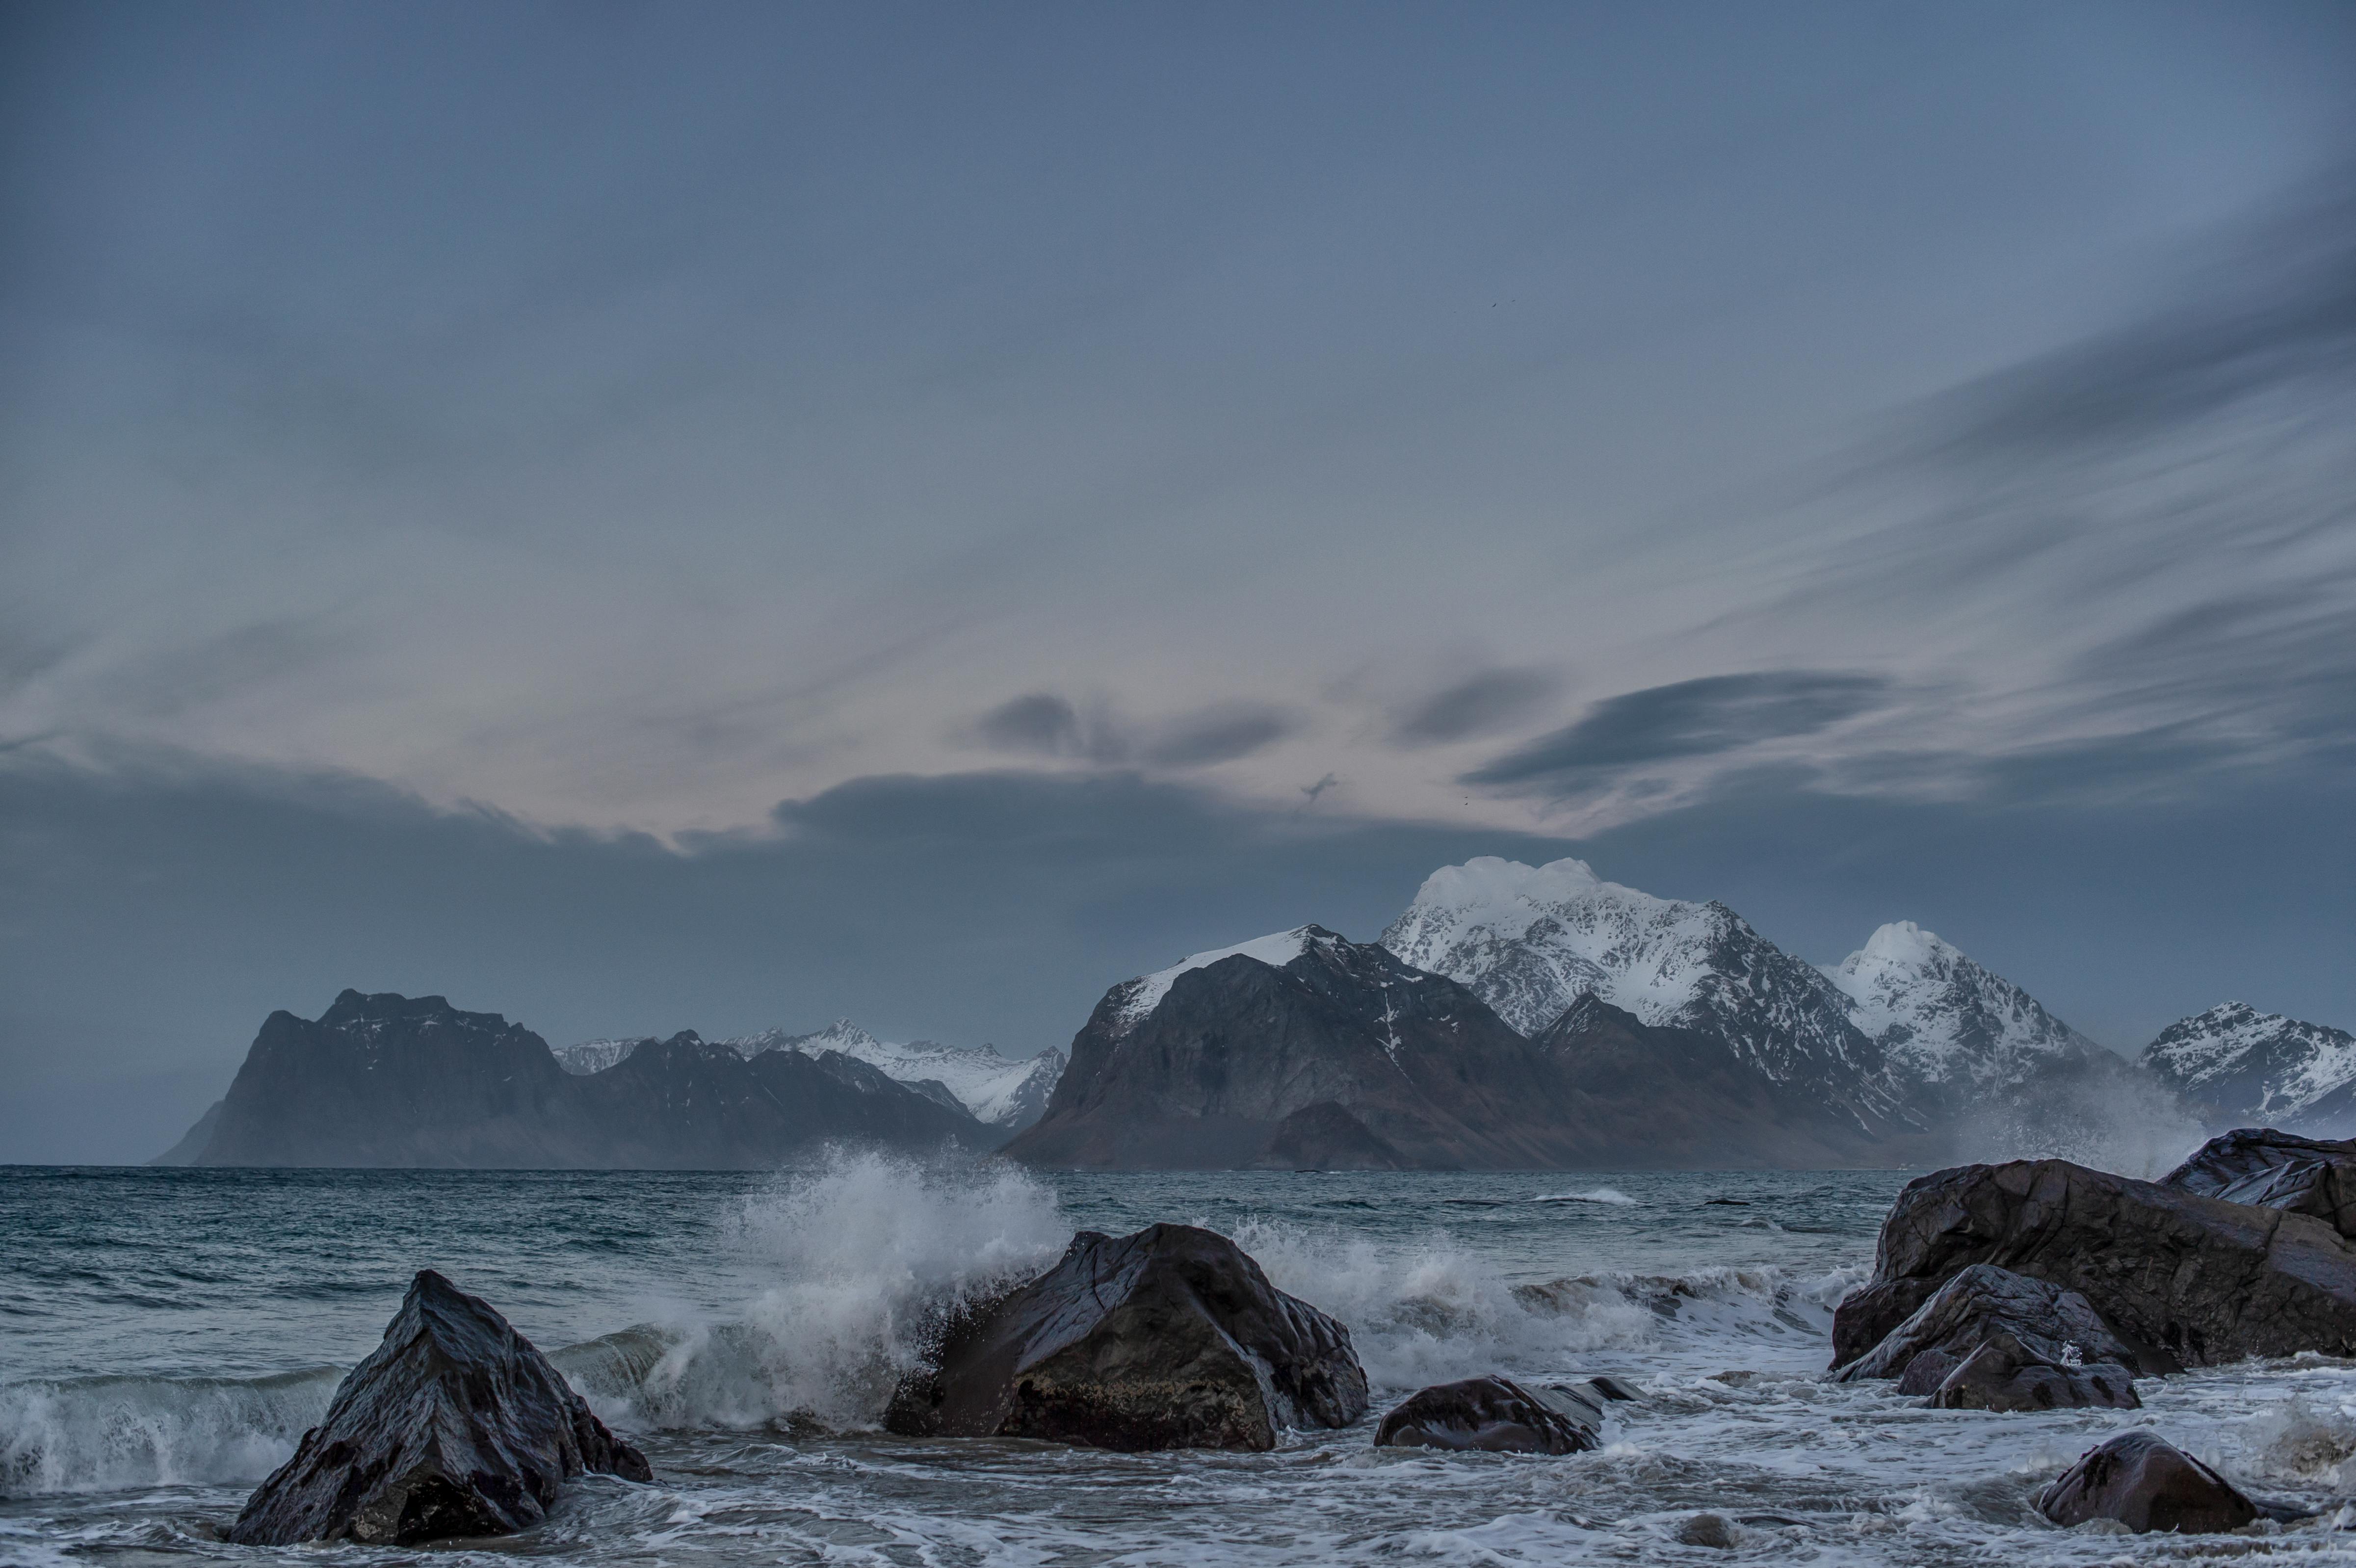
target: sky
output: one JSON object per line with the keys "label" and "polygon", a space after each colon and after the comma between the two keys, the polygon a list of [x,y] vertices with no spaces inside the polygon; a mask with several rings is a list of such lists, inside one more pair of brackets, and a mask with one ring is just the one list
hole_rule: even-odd
{"label": "sky", "polygon": [[18,4],[0,15],[0,1161],[142,1160],[218,1095],[268,1010],[317,1014],[342,986],[440,993],[568,1039],[827,1022],[1025,1053],[1067,1041],[1106,985],[1184,954],[1309,920],[1371,939],[1433,867],[1473,854],[1581,854],[1614,881],[1729,904],[1805,959],[1836,961],[1885,919],[1922,920],[2120,1050],[2226,997],[2356,1028],[2356,13],[2342,5],[1055,6],[141,5]]}

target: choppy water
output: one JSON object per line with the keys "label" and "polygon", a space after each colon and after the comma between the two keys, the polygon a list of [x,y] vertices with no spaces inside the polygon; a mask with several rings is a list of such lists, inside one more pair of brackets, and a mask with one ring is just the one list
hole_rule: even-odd
{"label": "choppy water", "polygon": [[[1018,1175],[850,1158],[798,1176],[0,1170],[0,1563],[155,1564],[289,1556],[220,1544],[216,1534],[323,1408],[340,1371],[375,1345],[413,1269],[433,1265],[500,1308],[648,1452],[658,1483],[576,1482],[546,1527],[489,1550],[437,1548],[432,1558],[664,1564],[1471,1563],[2144,1563],[2239,1554],[2356,1563],[2356,1365],[2322,1359],[2247,1365],[2142,1384],[2146,1411],[2016,1415],[1924,1411],[1885,1386],[1820,1383],[1831,1306],[1863,1273],[1898,1175]],[[1238,1238],[1280,1283],[1347,1322],[1376,1390],[1375,1412],[1422,1383],[1481,1372],[1630,1375],[1651,1398],[1617,1410],[1602,1452],[1558,1458],[1374,1450],[1371,1417],[1349,1432],[1295,1434],[1271,1455],[1108,1455],[1028,1443],[896,1440],[872,1424],[941,1301],[1050,1262],[1076,1226],[1123,1231],[1161,1219],[1202,1222]],[[2181,1540],[2057,1531],[2029,1509],[2032,1491],[2105,1434],[2148,1423],[2259,1493],[2319,1510],[2315,1521],[2244,1536]],[[300,1548],[303,1564],[417,1562],[419,1552]],[[1677,1541],[1699,1511],[1734,1521],[1731,1551]]]}

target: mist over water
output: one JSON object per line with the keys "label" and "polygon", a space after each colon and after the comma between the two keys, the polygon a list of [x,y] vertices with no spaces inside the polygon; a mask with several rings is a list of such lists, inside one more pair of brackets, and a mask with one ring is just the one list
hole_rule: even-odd
{"label": "mist over water", "polygon": [[[2053,1531],[2028,1509],[2034,1488],[2109,1430],[2147,1422],[2246,1483],[2331,1512],[2356,1486],[2356,1368],[2316,1358],[2143,1383],[2147,1410],[2021,1416],[1925,1412],[1884,1386],[1821,1383],[1832,1306],[1866,1273],[1880,1216],[1909,1173],[1203,1175],[1040,1173],[847,1154],[779,1175],[1,1171],[0,1563],[251,1560],[213,1537],[323,1408],[340,1371],[373,1347],[414,1268],[434,1265],[510,1316],[655,1462],[654,1487],[587,1479],[516,1550],[570,1563],[1171,1563],[1680,1561],[1676,1531],[1697,1510],[1728,1518],[1741,1558],[1847,1563],[2173,1561],[2168,1542]],[[1602,1452],[1560,1459],[1374,1450],[1370,1428],[1290,1434],[1273,1454],[1111,1455],[1020,1442],[906,1442],[875,1429],[894,1380],[923,1358],[948,1306],[1000,1290],[1052,1262],[1077,1227],[1121,1232],[1161,1219],[1199,1222],[1235,1237],[1278,1283],[1346,1323],[1382,1409],[1422,1383],[1494,1370],[1537,1380],[1609,1371],[1638,1381],[1646,1401],[1613,1409]],[[2246,1546],[2355,1561],[2319,1524]],[[391,1562],[383,1552],[306,1549],[321,1562]]]}

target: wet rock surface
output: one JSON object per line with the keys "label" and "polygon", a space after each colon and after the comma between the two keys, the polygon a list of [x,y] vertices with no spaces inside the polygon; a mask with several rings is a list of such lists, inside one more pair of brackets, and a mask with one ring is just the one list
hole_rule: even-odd
{"label": "wet rock surface", "polygon": [[2098,1519],[2115,1520],[2135,1532],[2176,1531],[2190,1534],[2233,1530],[2254,1521],[2259,1508],[2211,1468],[2150,1432],[2134,1431],[2118,1434],[2083,1455],[2068,1471],[2037,1495],[2036,1507],[2049,1519],[2068,1528]]}
{"label": "wet rock surface", "polygon": [[1961,1166],[1916,1179],[1901,1193],[1880,1231],[1874,1275],[1836,1309],[1833,1366],[1842,1368],[1870,1352],[1966,1267],[1985,1262],[2079,1293],[2134,1356],[2126,1364],[2137,1371],[2163,1371],[2169,1361],[2209,1366],[2252,1355],[2356,1354],[2356,1246],[2312,1215],[2227,1201],[2052,1160]]}
{"label": "wet rock surface", "polygon": [[540,1522],[565,1480],[593,1470],[642,1482],[653,1478],[643,1455],[613,1434],[534,1347],[483,1300],[459,1291],[439,1273],[418,1273],[380,1346],[342,1381],[319,1425],[305,1434],[293,1456],[257,1488],[229,1531],[230,1541],[247,1545],[284,1545],[324,1539],[396,1545],[511,1533]]}
{"label": "wet rock surface", "polygon": [[1346,1427],[1367,1409],[1366,1380],[1343,1325],[1274,1287],[1253,1260],[1225,1237],[1194,1227],[1161,1224],[1120,1239],[1084,1230],[1048,1273],[950,1324],[935,1368],[903,1380],[885,1416],[886,1429],[904,1435],[1018,1436],[1129,1451],[1194,1447],[1272,1449],[1282,1427]]}
{"label": "wet rock surface", "polygon": [[2213,1138],[2162,1180],[2161,1185],[2206,1197],[2308,1215],[2332,1226],[2342,1237],[2356,1236],[2356,1141],[2319,1140],[2268,1129],[2239,1129]]}
{"label": "wet rock surface", "polygon": [[[2082,1293],[1983,1262],[1962,1269],[1938,1287],[1924,1304],[1869,1350],[1834,1373],[1837,1382],[1895,1377],[1905,1392],[1929,1392],[1985,1346],[2002,1339],[2016,1360],[2065,1368],[2076,1362],[2112,1362],[2126,1367],[2142,1363],[2139,1353],[2113,1331]],[[2156,1357],[2148,1369],[2156,1373],[2175,1369]],[[1919,1374],[1915,1365],[1928,1361]]]}
{"label": "wet rock surface", "polygon": [[1564,1455],[1595,1449],[1601,1413],[1601,1398],[1580,1400],[1569,1391],[1534,1390],[1500,1376],[1487,1376],[1428,1387],[1408,1397],[1382,1418],[1374,1440],[1376,1446],[1414,1447]]}
{"label": "wet rock surface", "polygon": [[2140,1408],[2141,1402],[2127,1368],[2111,1360],[2083,1364],[2049,1359],[2008,1333],[1998,1333],[1946,1372],[1930,1393],[1928,1403],[1933,1408],[1986,1410],[1998,1412],[2033,1412],[2068,1408]]}

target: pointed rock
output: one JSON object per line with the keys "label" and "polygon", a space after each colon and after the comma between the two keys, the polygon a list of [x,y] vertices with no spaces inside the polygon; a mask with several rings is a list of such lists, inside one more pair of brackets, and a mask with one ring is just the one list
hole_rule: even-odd
{"label": "pointed rock", "polygon": [[403,1546],[442,1539],[511,1533],[540,1522],[564,1480],[591,1470],[644,1482],[652,1477],[643,1455],[606,1429],[555,1369],[495,1310],[431,1270],[417,1273],[381,1344],[339,1384],[321,1424],[305,1434],[294,1455],[255,1490],[228,1534],[240,1545],[283,1545],[324,1539]]}

